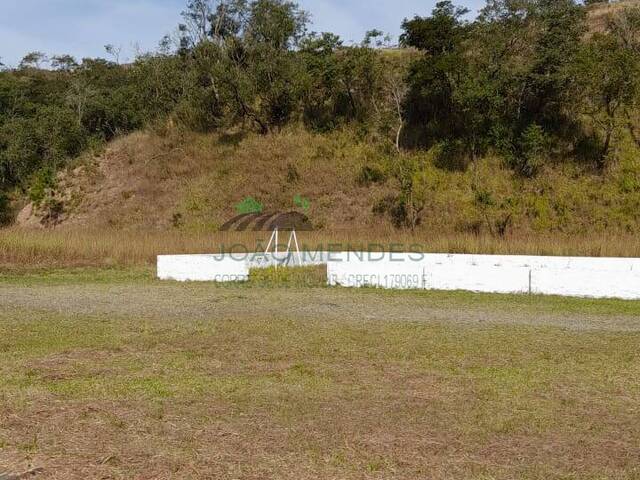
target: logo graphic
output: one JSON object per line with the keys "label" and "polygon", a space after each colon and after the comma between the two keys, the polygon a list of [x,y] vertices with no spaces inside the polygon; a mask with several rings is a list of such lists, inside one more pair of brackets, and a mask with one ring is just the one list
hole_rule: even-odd
{"label": "logo graphic", "polygon": [[312,231],[313,229],[311,222],[307,216],[299,212],[290,212],[252,213],[247,213],[238,215],[227,222],[221,227],[220,231],[272,231],[276,230],[285,231]]}
{"label": "logo graphic", "polygon": [[[235,206],[238,215],[227,222],[219,229],[222,231],[267,231],[271,232],[276,230],[285,231],[312,231],[313,227],[309,218],[304,214],[298,211],[282,212],[264,212],[264,205],[253,197],[247,197]],[[310,200],[300,195],[296,195],[293,200],[294,205],[305,212],[308,212],[311,206]]]}

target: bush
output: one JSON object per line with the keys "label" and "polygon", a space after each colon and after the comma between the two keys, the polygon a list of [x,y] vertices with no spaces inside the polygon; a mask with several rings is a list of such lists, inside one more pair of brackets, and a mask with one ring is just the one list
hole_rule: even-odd
{"label": "bush", "polygon": [[373,209],[373,213],[381,216],[388,215],[395,228],[403,228],[407,226],[408,222],[408,217],[407,206],[404,198],[398,195],[386,195],[375,203]]}
{"label": "bush", "polygon": [[536,124],[530,124],[524,131],[521,136],[519,147],[519,157],[517,160],[517,167],[519,172],[526,177],[530,178],[536,176],[542,166],[546,160],[549,154],[550,140],[548,136],[540,126]]}
{"label": "bush", "polygon": [[386,175],[379,167],[375,166],[371,166],[365,165],[361,169],[357,179],[359,185],[364,186],[369,186],[373,184],[379,183],[383,183],[386,179]]}
{"label": "bush", "polygon": [[39,206],[45,199],[50,191],[55,188],[55,174],[51,168],[43,168],[33,176],[29,190],[29,198],[35,205]]}
{"label": "bush", "polygon": [[242,215],[243,214],[261,213],[264,209],[264,205],[252,197],[247,197],[235,207],[238,214]]}
{"label": "bush", "polygon": [[587,135],[581,135],[577,141],[574,151],[577,160],[590,165],[597,165],[601,159],[600,154],[603,149],[603,144],[596,134],[594,133]]}
{"label": "bush", "polygon": [[434,164],[439,168],[450,171],[465,171],[469,163],[469,159],[468,150],[465,144],[462,140],[448,140],[440,143],[436,146],[435,151]]}
{"label": "bush", "polygon": [[12,211],[9,198],[4,192],[0,192],[0,226],[5,226],[9,224],[13,219]]}
{"label": "bush", "polygon": [[294,198],[294,205],[299,208],[306,212],[310,211],[311,205],[311,201],[307,198],[300,195],[296,195]]}
{"label": "bush", "polygon": [[619,182],[619,188],[622,193],[631,193],[640,191],[640,172],[633,168],[628,167],[624,167],[622,170]]}
{"label": "bush", "polygon": [[287,183],[294,184],[300,181],[300,175],[297,169],[293,164],[289,163],[287,166],[287,175],[286,179]]}

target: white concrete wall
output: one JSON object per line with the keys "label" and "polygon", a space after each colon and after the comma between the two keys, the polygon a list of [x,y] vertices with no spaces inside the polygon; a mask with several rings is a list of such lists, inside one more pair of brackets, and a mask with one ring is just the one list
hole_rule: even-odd
{"label": "white concrete wall", "polygon": [[276,266],[293,267],[303,266],[304,267],[324,265],[328,263],[331,252],[300,252],[300,258],[297,253],[281,254],[250,253],[247,257],[247,261],[250,269],[259,269],[268,268]]}
{"label": "white concrete wall", "polygon": [[[525,293],[602,298],[640,299],[640,259],[610,258],[514,256],[427,254],[342,252],[306,252],[302,254],[303,266],[328,264],[328,283],[335,286],[356,287],[368,286],[392,289],[462,290],[499,293]],[[179,255],[158,257],[158,278],[164,280],[229,282],[248,281],[250,269],[278,265],[292,267],[298,265],[298,258],[259,254],[235,255]]]}
{"label": "white concrete wall", "polygon": [[399,254],[345,253],[333,255],[328,264],[328,283],[335,286],[358,287],[372,286],[381,288],[402,289],[463,290],[481,292],[504,293],[527,293],[602,298],[640,299],[640,259],[561,257],[466,255],[428,254]]}
{"label": "white concrete wall", "polygon": [[157,263],[157,270],[158,278],[162,280],[228,282],[245,281],[249,280],[249,273],[250,269],[268,268],[276,265],[286,267],[326,265],[331,254],[327,252],[301,252],[300,258],[295,254],[266,255],[262,253],[240,253],[221,255],[174,255],[158,256]]}
{"label": "white concrete wall", "polygon": [[249,268],[247,262],[243,259],[239,259],[229,255],[172,255],[170,256],[158,256],[157,263],[157,272],[158,278],[162,280],[187,281],[235,282],[248,281],[249,277]]}
{"label": "white concrete wall", "polygon": [[613,268],[602,265],[603,268],[594,268],[599,262],[593,264],[586,259],[582,262],[574,262],[568,268],[542,268],[532,271],[532,293],[597,298],[607,298],[640,299],[640,267],[624,269]]}
{"label": "white concrete wall", "polygon": [[407,254],[344,252],[345,253],[334,254],[328,263],[328,282],[330,286],[361,287],[377,287],[391,289],[420,289],[424,288],[423,274],[425,265],[422,261]]}

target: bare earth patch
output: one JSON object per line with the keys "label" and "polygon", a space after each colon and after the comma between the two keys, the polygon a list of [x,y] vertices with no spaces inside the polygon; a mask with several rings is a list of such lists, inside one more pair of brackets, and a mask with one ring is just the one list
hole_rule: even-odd
{"label": "bare earth patch", "polygon": [[12,280],[0,281],[0,472],[17,473],[40,467],[44,469],[36,478],[59,479],[233,479],[540,478],[607,478],[632,479],[640,477],[640,305],[630,303],[433,293],[395,293],[294,287],[181,285],[129,279],[109,282],[36,282]]}

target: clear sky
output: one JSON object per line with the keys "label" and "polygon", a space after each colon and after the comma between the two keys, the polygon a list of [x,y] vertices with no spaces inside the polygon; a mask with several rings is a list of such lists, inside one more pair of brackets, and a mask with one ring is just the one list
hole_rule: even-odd
{"label": "clear sky", "polygon": [[[122,60],[132,58],[137,48],[143,51],[154,49],[162,36],[175,30],[186,0],[2,0],[2,14],[0,18],[0,60],[7,65],[16,65],[26,52],[38,50],[50,54],[68,53],[80,58],[90,56],[104,56],[104,44],[113,44],[123,48]],[[437,0],[297,0],[299,4],[312,14],[313,31],[331,31],[338,34],[346,41],[360,41],[368,29],[376,28],[398,36],[402,19],[417,14],[425,15],[430,12]],[[456,4],[465,6],[474,12],[483,5],[483,0],[459,0]]]}

